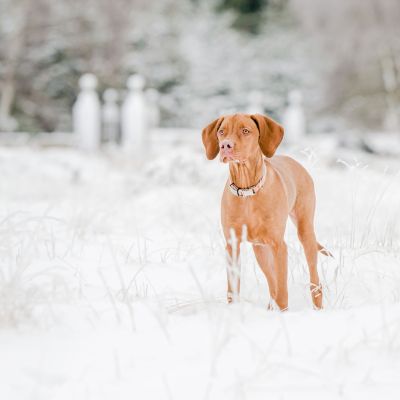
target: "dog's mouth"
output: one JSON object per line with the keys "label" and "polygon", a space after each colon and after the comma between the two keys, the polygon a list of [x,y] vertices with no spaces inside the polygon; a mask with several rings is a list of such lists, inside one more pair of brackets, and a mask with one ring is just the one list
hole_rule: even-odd
{"label": "dog's mouth", "polygon": [[222,163],[226,163],[235,161],[234,157],[231,155],[227,155],[221,154],[220,156],[220,160]]}
{"label": "dog's mouth", "polygon": [[244,162],[244,160],[240,160],[238,157],[233,154],[220,154],[220,162],[225,163],[233,162],[236,163],[240,163]]}

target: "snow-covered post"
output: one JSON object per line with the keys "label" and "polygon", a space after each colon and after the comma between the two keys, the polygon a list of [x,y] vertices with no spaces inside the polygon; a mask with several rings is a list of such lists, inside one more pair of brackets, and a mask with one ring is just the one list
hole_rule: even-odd
{"label": "snow-covered post", "polygon": [[104,104],[102,110],[103,134],[103,141],[117,143],[119,134],[119,130],[120,114],[119,107],[117,103],[118,99],[118,92],[114,89],[110,88],[104,91],[103,98]]}
{"label": "snow-covered post", "polygon": [[145,79],[140,75],[132,75],[127,82],[127,86],[129,91],[122,107],[121,125],[122,131],[122,144],[125,150],[141,155],[144,150],[144,142],[148,127],[146,111],[146,101],[143,90],[145,85]]}
{"label": "snow-covered post", "polygon": [[100,107],[101,109],[99,98],[96,91],[97,85],[97,79],[95,75],[91,74],[85,74],[79,79],[80,90],[81,90],[73,107],[73,125],[74,133],[77,138],[78,147],[82,149],[91,151],[99,149],[100,144],[101,135],[100,122]]}
{"label": "snow-covered post", "polygon": [[147,108],[147,121],[149,129],[153,129],[158,127],[160,122],[159,98],[159,94],[157,90],[153,88],[149,88],[151,89],[146,90],[145,96],[146,94]]}
{"label": "snow-covered post", "polygon": [[251,91],[249,95],[248,100],[247,113],[252,114],[262,114],[264,113],[263,100],[263,96],[262,92],[258,91]]}
{"label": "snow-covered post", "polygon": [[284,113],[283,120],[283,124],[285,131],[285,141],[289,144],[294,144],[299,142],[304,136],[306,132],[306,120],[304,111],[302,105],[302,96],[301,92],[297,90],[294,90],[289,93],[288,98],[288,105]]}

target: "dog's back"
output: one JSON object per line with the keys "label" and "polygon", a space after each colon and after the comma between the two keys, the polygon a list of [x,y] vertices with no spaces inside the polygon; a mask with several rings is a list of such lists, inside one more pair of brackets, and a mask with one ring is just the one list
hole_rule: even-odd
{"label": "dog's back", "polygon": [[304,167],[300,163],[288,156],[281,155],[277,155],[268,160],[271,166],[278,174],[281,178],[287,193],[289,212],[291,212],[299,202],[306,201],[308,206],[314,207],[314,186],[313,181],[310,175]]}

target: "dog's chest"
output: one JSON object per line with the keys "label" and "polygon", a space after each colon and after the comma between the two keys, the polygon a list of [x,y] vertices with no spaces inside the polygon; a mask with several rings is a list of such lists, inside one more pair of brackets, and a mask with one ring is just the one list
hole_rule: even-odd
{"label": "dog's chest", "polygon": [[227,231],[233,228],[236,234],[242,236],[243,226],[246,226],[247,240],[251,242],[263,243],[268,241],[268,238],[273,231],[276,224],[276,216],[267,204],[260,205],[258,202],[247,201],[250,199],[241,199],[241,201],[222,208],[222,222],[225,230]]}

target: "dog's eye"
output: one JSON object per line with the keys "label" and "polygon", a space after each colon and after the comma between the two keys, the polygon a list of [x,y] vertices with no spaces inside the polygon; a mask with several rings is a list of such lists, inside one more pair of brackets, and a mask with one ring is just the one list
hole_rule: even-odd
{"label": "dog's eye", "polygon": [[224,132],[222,129],[218,131],[218,135],[222,135],[221,136],[225,133]]}
{"label": "dog's eye", "polygon": [[247,135],[248,134],[250,133],[250,130],[246,128],[242,129],[243,134]]}

